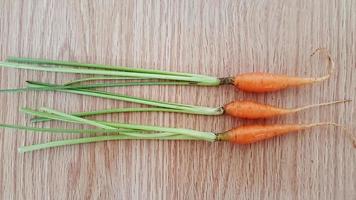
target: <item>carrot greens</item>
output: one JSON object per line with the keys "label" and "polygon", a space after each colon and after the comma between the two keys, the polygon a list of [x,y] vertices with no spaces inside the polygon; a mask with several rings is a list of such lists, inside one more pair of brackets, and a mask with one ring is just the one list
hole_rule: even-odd
{"label": "carrot greens", "polygon": [[220,79],[215,77],[201,75],[195,74],[172,72],[157,70],[151,70],[139,68],[122,67],[110,66],[94,64],[86,64],[73,62],[63,61],[58,61],[48,60],[29,58],[8,58],[7,61],[0,62],[0,66],[4,67],[22,69],[41,71],[54,72],[66,73],[83,74],[88,74],[102,76],[108,76],[121,77],[127,79],[161,79],[165,80],[186,81],[195,83],[198,85],[215,86],[220,84]]}
{"label": "carrot greens", "polygon": [[[220,115],[224,112],[221,107],[214,108],[198,106],[191,105],[185,104],[172,103],[159,101],[151,100],[125,95],[111,93],[109,92],[93,90],[85,89],[56,89],[58,85],[43,83],[38,82],[28,81],[28,88],[36,88],[40,90],[40,88],[44,88],[46,90],[52,89],[56,91],[78,94],[97,97],[109,99],[118,100],[146,105],[155,106],[155,107],[166,108],[160,111],[178,112],[183,113],[198,114],[205,115]],[[170,108],[172,110],[166,110]]]}
{"label": "carrot greens", "polygon": [[195,140],[216,141],[216,134],[211,132],[205,132],[188,129],[162,127],[158,126],[152,126],[133,124],[129,124],[86,119],[68,114],[48,108],[40,108],[39,110],[35,110],[23,107],[22,112],[30,115],[43,117],[66,122],[83,124],[97,127],[97,129],[73,129],[51,128],[42,128],[22,126],[16,125],[0,124],[0,127],[5,128],[19,129],[21,130],[41,132],[62,133],[85,134],[107,133],[112,135],[104,135],[99,136],[74,139],[70,139],[51,142],[21,147],[19,148],[19,152],[28,152],[48,148],[77,144],[97,142],[111,140],[137,140],[144,139],[167,140]]}
{"label": "carrot greens", "polygon": [[[56,147],[71,145],[82,144],[98,142],[106,141],[121,140],[140,140],[140,138],[122,135],[112,135],[108,136],[103,136],[89,137],[74,139],[61,140],[57,141],[47,142],[49,143],[36,144],[27,146],[19,147],[18,150],[21,153],[29,152],[39,150]],[[177,135],[171,135],[173,136],[159,137],[161,138],[153,137],[147,137],[143,139],[147,140],[200,140],[197,138],[192,137]]]}

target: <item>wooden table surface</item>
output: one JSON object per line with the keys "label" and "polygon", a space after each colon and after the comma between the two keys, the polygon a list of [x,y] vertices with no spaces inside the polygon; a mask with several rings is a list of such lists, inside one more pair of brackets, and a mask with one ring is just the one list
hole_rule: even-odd
{"label": "wooden table surface", "polygon": [[[252,71],[261,71],[302,76],[318,76],[326,73],[325,64],[321,58],[310,59],[309,55],[316,47],[325,47],[330,50],[338,69],[329,81],[297,89],[291,89],[275,93],[255,95],[237,91],[231,86],[212,87],[164,86],[116,88],[112,91],[153,99],[210,106],[218,106],[236,99],[250,99],[283,107],[290,107],[340,99],[356,99],[356,1],[319,0],[223,1],[167,1],[24,1],[0,0],[0,59],[4,60],[8,56],[20,56],[59,59],[196,73],[222,77]],[[356,154],[350,142],[338,128],[316,128],[311,130],[285,136],[246,146],[233,145],[226,143],[151,141],[115,141],[58,148],[25,154],[18,153],[17,148],[24,145],[75,137],[70,135],[37,134],[30,132],[0,129],[0,199],[356,199]],[[115,114],[98,118],[116,121],[189,128],[220,132],[242,124],[261,123],[288,123],[330,121],[348,125],[356,123],[355,101],[347,104],[331,106],[307,111],[294,115],[255,122],[239,120],[228,117],[213,117],[163,113]],[[0,123],[30,125],[29,116],[19,113],[19,108],[44,106],[68,112],[93,110],[101,108],[133,106],[133,104],[68,94],[47,92],[30,92],[24,93],[0,94]],[[24,80],[35,80],[61,83],[80,76],[0,68],[0,88],[11,88],[25,86]],[[77,128],[82,126],[53,122],[38,126]]]}

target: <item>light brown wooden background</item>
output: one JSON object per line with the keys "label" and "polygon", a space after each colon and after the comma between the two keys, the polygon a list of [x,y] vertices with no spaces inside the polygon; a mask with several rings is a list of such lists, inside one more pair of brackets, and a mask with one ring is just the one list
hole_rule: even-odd
{"label": "light brown wooden background", "polygon": [[[325,67],[315,58],[310,66],[309,54],[317,47],[329,47],[337,65],[337,71],[330,81],[312,86],[263,95],[246,94],[235,90],[230,86],[212,88],[202,87],[150,87],[116,88],[116,92],[154,99],[211,106],[218,106],[235,99],[248,98],[275,105],[289,107],[345,98],[356,100],[356,1],[292,0],[250,1],[189,1],[22,1],[0,0],[0,56],[2,60],[11,55],[60,59],[207,74],[221,77],[251,71],[263,71],[303,76],[316,76],[326,73]],[[75,137],[68,135],[35,134],[30,132],[0,129],[0,199],[7,199],[290,199],[355,199],[356,187],[355,151],[339,129],[322,128],[290,135],[247,146],[241,146],[224,143],[141,141],[110,142],[59,148],[26,154],[17,153],[17,148],[22,145]],[[189,128],[219,132],[242,124],[334,121],[343,124],[356,123],[355,103],[311,110],[295,115],[257,122],[239,120],[228,117],[210,117],[161,113],[125,114],[102,117],[108,120]],[[18,94],[0,94],[1,123],[22,124],[30,125],[28,117],[18,112],[20,107],[35,107],[46,106],[69,112],[113,107],[132,106],[132,104],[67,94],[30,92]],[[62,83],[78,76],[17,70],[1,69],[0,88],[10,88],[24,86],[24,80],[38,80]],[[43,126],[60,127],[81,127],[58,123]]]}

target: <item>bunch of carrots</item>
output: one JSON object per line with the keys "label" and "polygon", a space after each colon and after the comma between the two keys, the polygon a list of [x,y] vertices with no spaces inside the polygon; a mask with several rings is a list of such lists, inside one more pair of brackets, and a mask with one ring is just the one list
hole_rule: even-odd
{"label": "bunch of carrots", "polygon": [[[4,128],[12,128],[39,132],[85,134],[92,135],[99,133],[105,133],[105,135],[63,140],[21,147],[19,149],[20,153],[60,146],[112,140],[152,139],[161,140],[187,140],[224,141],[240,144],[248,144],[264,140],[288,133],[319,126],[342,126],[331,122],[325,122],[306,124],[245,125],[221,133],[205,132],[190,129],[174,128],[93,120],[85,117],[112,113],[133,112],[171,112],[204,115],[229,115],[233,117],[248,119],[261,119],[294,113],[315,107],[347,102],[351,100],[341,100],[304,106],[296,108],[281,108],[252,101],[244,100],[237,100],[218,107],[208,107],[152,100],[114,93],[98,90],[98,88],[149,85],[182,85],[215,86],[230,84],[242,91],[260,93],[277,91],[283,89],[321,82],[329,79],[335,70],[334,63],[328,51],[324,49],[317,49],[312,55],[318,52],[324,53],[328,60],[328,72],[325,76],[313,78],[293,77],[282,75],[255,72],[242,74],[231,77],[219,78],[196,74],[113,66],[41,59],[12,57],[0,63],[2,67],[52,72],[69,73],[95,75],[91,77],[78,79],[61,85],[34,81],[26,81],[26,88],[4,89],[0,90],[2,92],[49,91],[56,91],[124,101],[147,105],[151,107],[113,108],[109,109],[74,113],[65,113],[47,108],[34,109],[22,108],[21,112],[34,116],[31,121],[35,123],[57,120],[72,123],[90,125],[96,128],[85,129],[40,128],[16,125],[0,124]],[[354,142],[356,144],[351,134],[347,134]],[[90,83],[94,81],[103,81],[98,83]]]}

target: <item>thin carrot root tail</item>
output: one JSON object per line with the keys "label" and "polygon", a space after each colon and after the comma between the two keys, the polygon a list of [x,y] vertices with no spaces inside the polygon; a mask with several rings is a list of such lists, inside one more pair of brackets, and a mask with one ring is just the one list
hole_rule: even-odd
{"label": "thin carrot root tail", "polygon": [[323,103],[314,104],[301,107],[297,108],[290,109],[290,111],[294,113],[313,108],[318,107],[330,105],[336,104],[343,103],[351,102],[353,100],[348,99],[346,100],[341,100],[329,102]]}
{"label": "thin carrot root tail", "polygon": [[329,51],[325,48],[318,48],[309,56],[313,57],[316,53],[320,53],[324,54],[327,58],[329,62],[329,66],[328,69],[329,71],[327,75],[317,78],[314,79],[313,82],[319,82],[324,81],[330,78],[333,73],[334,73],[335,69],[335,64],[331,56]]}
{"label": "thin carrot root tail", "polygon": [[352,143],[353,147],[356,148],[356,137],[349,132],[343,125],[331,122],[322,122],[318,123],[315,123],[303,126],[306,128],[311,128],[321,126],[332,126],[337,127],[342,129],[343,133],[345,133],[345,135],[349,138]]}
{"label": "thin carrot root tail", "polygon": [[315,123],[303,125],[304,128],[310,128],[322,126],[331,126],[343,128],[345,127],[343,125],[332,122],[318,122],[320,123]]}

